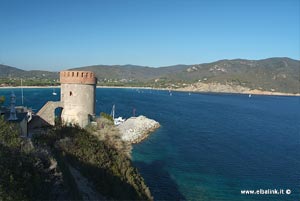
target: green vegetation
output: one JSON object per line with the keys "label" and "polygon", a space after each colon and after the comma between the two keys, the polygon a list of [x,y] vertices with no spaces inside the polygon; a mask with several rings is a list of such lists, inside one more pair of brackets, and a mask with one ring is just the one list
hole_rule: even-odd
{"label": "green vegetation", "polygon": [[1,117],[0,120],[0,182],[0,200],[6,201],[23,200],[41,200],[50,198],[49,191],[49,187],[51,187],[51,180],[48,173],[44,171],[49,164],[49,160],[43,160],[37,156],[35,152],[29,150],[25,150],[25,141],[20,138],[13,124],[6,123]]}
{"label": "green vegetation", "polygon": [[96,119],[97,123],[97,125],[90,125],[86,128],[92,135],[96,136],[98,140],[103,141],[106,145],[115,149],[120,153],[124,154],[126,157],[130,158],[131,156],[132,145],[129,143],[123,141],[120,136],[119,129],[115,127],[113,122],[111,116],[108,115],[107,118],[101,114],[101,118]]}
{"label": "green vegetation", "polygon": [[109,115],[109,114],[102,112],[100,114],[101,118],[102,117],[109,120],[112,124],[114,121],[112,117],[112,116]]}
{"label": "green vegetation", "polygon": [[[118,131],[113,128],[111,120],[103,118],[97,120],[101,125],[94,130],[98,131],[92,134],[85,129],[77,127],[57,126],[52,129],[46,131],[47,134],[34,134],[32,141],[20,138],[14,125],[7,122],[1,116],[0,124],[0,200],[6,201],[21,200],[55,200],[59,199],[70,200],[82,200],[83,196],[76,179],[70,169],[71,167],[75,169],[93,185],[93,189],[97,194],[113,200],[153,200],[149,190],[136,168],[134,168],[127,154],[122,152],[114,146],[113,140],[118,137]],[[99,136],[106,135],[103,139]],[[101,132],[98,132],[100,127]]]}
{"label": "green vegetation", "polygon": [[[299,67],[300,61],[282,57],[259,60],[246,60],[242,59],[226,60],[222,60],[210,63],[190,65],[179,65],[156,68],[152,68],[143,66],[125,65],[121,66],[117,65],[107,66],[109,65],[99,65],[77,68],[71,70],[86,70],[95,72],[99,86],[134,87],[172,88],[173,89],[180,88],[200,81],[204,83],[216,83],[225,84],[229,83],[235,85],[256,89],[260,88],[268,91],[272,91],[290,93],[299,93]],[[49,86],[58,85],[58,80],[59,74],[55,72],[39,71],[26,71],[4,65],[0,65],[0,86],[19,86],[21,77],[24,81],[23,85],[32,86]]]}
{"label": "green vegetation", "polygon": [[87,178],[91,181],[98,192],[108,198],[119,200],[152,200],[149,190],[145,184],[143,179],[139,174],[136,168],[133,167],[130,160],[127,156],[105,142],[98,139],[97,136],[91,134],[87,131],[78,127],[67,127],[63,126],[55,129],[47,135],[36,136],[34,142],[40,146],[50,146],[52,151],[56,153],[59,158],[66,163],[77,169]]}
{"label": "green vegetation", "polygon": [[[22,80],[22,85],[25,86],[58,86],[59,84],[60,83],[56,80],[53,80],[45,78],[27,78]],[[1,86],[13,86],[13,87],[17,86],[21,86],[21,79],[19,78],[0,78],[0,82]]]}

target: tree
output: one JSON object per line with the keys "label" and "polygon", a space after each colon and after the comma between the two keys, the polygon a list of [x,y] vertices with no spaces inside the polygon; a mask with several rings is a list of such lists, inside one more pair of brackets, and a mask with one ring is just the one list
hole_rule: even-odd
{"label": "tree", "polygon": [[10,148],[20,148],[21,144],[21,139],[19,136],[18,130],[16,128],[14,124],[9,123],[4,120],[3,116],[0,116],[0,142],[4,145]]}
{"label": "tree", "polygon": [[49,159],[44,157],[36,152],[27,152],[23,149],[26,142],[22,140],[14,124],[7,122],[0,116],[0,185],[0,201],[11,201],[20,200],[24,201],[37,200],[48,200],[51,191],[50,191],[52,184],[50,180],[50,173],[48,173],[50,165]]}

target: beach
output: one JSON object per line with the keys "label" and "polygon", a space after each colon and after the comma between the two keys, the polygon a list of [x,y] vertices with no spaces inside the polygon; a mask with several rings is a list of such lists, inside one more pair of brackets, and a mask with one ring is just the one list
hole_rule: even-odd
{"label": "beach", "polygon": [[[164,90],[173,91],[195,93],[218,93],[225,94],[223,93],[229,94],[227,93],[238,94],[250,94],[254,95],[283,96],[300,96],[300,93],[295,93],[297,94],[292,93],[288,93],[272,91],[267,91],[256,89],[250,90],[252,89],[247,88],[235,89],[231,87],[231,88],[226,87],[220,90],[219,86],[215,87],[213,86],[216,86],[214,83],[211,85],[206,85],[208,86],[202,88],[192,87],[179,88],[175,89],[171,88],[162,88],[142,87],[137,87],[117,86],[98,86],[95,88],[103,88],[130,89],[144,89],[151,90],[149,89],[156,90]],[[10,86],[6,86],[4,87],[0,87],[0,89],[4,89],[25,88],[23,89],[30,88],[60,88],[60,86],[15,86],[17,87]],[[224,87],[225,85],[221,86]]]}

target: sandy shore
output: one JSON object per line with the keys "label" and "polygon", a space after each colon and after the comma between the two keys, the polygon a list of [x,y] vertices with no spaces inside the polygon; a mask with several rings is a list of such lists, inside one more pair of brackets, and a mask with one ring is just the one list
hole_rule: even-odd
{"label": "sandy shore", "polygon": [[244,94],[263,95],[284,96],[300,96],[300,93],[293,94],[293,93],[274,92],[270,91],[265,91],[254,89],[256,90],[237,91],[229,91],[231,90],[226,91],[208,90],[194,90],[182,88],[177,89],[163,88],[142,87],[131,87],[113,86],[97,86],[97,88],[118,88],[123,89],[121,88],[130,89],[150,89],[154,90],[173,91],[183,92],[202,93],[220,93],[220,94],[224,93],[229,94],[227,93],[238,94]]}
{"label": "sandy shore", "polygon": [[113,88],[128,89],[152,89],[154,88],[148,87],[134,87],[120,86],[98,86],[95,88]]}
{"label": "sandy shore", "polygon": [[[215,90],[212,88],[209,90],[198,89],[186,88],[173,89],[167,88],[161,88],[141,87],[134,87],[116,86],[97,86],[97,88],[107,88],[126,89],[145,89],[162,90],[166,91],[167,90],[183,92],[200,93],[216,93],[220,94],[224,93],[229,94],[227,93],[238,94],[245,94],[260,95],[279,96],[300,96],[300,93],[293,94],[293,93],[274,92],[270,91],[265,91],[254,89],[256,90],[247,90],[241,91],[227,90],[221,91]],[[60,86],[23,86],[24,89],[29,88],[60,88]],[[21,86],[17,86],[15,87],[0,87],[0,91],[2,89],[15,89],[22,88]]]}
{"label": "sandy shore", "polygon": [[291,93],[274,92],[268,91],[252,90],[240,92],[228,91],[221,91],[223,92],[217,91],[197,91],[181,89],[175,89],[171,91],[175,91],[183,92],[198,93],[215,93],[220,94],[224,93],[229,94],[245,94],[258,95],[275,96],[300,96],[300,93],[295,94]]}
{"label": "sandy shore", "polygon": [[224,93],[241,94],[262,95],[284,96],[300,96],[299,92],[295,94],[293,93],[288,93],[278,92],[273,89],[269,91],[265,91],[261,89],[251,89],[247,87],[238,85],[230,84],[223,84],[214,82],[210,83],[197,82],[199,83],[195,83],[183,88],[179,88],[175,90],[177,91],[181,91],[197,93]]}
{"label": "sandy shore", "polygon": [[[6,89],[21,88],[60,88],[60,86],[26,86],[20,87],[22,86],[18,86],[12,87],[14,86],[6,86],[4,87],[0,87],[0,89]],[[132,89],[130,88],[135,89],[153,89],[150,87],[133,87],[117,86],[96,86],[96,88],[125,88]]]}
{"label": "sandy shore", "polygon": [[13,87],[14,86],[11,86],[7,87],[0,87],[0,89],[12,89],[16,88],[14,89],[23,88],[60,88],[60,86],[22,86],[24,87],[19,86]]}

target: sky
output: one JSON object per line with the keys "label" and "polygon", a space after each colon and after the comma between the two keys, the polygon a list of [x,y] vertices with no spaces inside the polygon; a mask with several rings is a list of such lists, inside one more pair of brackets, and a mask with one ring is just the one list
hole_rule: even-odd
{"label": "sky", "polygon": [[179,64],[195,64],[211,62],[218,60],[239,58],[248,59],[262,59],[272,57],[289,57],[295,59],[300,59],[300,0],[0,0],[0,64],[3,64],[24,69],[62,70],[67,68],[101,64],[114,65],[132,64],[155,67]]}

